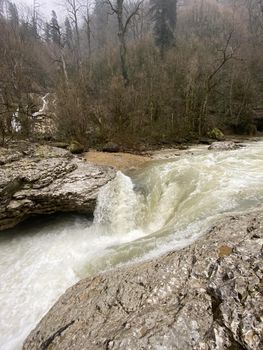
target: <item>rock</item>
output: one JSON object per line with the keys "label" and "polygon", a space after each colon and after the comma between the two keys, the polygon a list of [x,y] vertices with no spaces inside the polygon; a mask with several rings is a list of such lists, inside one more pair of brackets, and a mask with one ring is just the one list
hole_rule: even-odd
{"label": "rock", "polygon": [[186,150],[190,147],[186,145],[181,144],[183,145],[179,145],[177,148],[180,150]]}
{"label": "rock", "polygon": [[48,213],[71,211],[92,214],[95,207],[96,198],[100,187],[115,177],[115,169],[108,167],[98,166],[73,157],[71,153],[63,149],[45,146],[21,143],[8,149],[0,149],[0,157],[1,161],[0,174],[0,230],[11,228],[28,217],[35,214],[50,214]]}
{"label": "rock", "polygon": [[213,128],[212,130],[207,133],[208,137],[209,137],[218,141],[223,141],[225,138],[223,132],[217,128]]}
{"label": "rock", "polygon": [[236,349],[259,350],[263,348],[263,291],[262,287],[263,269],[263,210],[243,215],[225,218],[209,230],[205,236],[190,246],[179,251],[173,251],[159,258],[113,270],[81,281],[71,288],[63,295],[26,339],[23,350],[45,349],[64,350],[136,349],[210,350]]}
{"label": "rock", "polygon": [[235,150],[241,147],[241,146],[231,141],[224,141],[222,142],[214,142],[210,145],[208,149],[211,150]]}
{"label": "rock", "polygon": [[68,147],[68,150],[73,154],[79,154],[83,153],[84,149],[84,146],[79,143],[80,142],[74,141],[73,142],[72,141]]}
{"label": "rock", "polygon": [[120,152],[120,149],[119,145],[115,144],[117,143],[112,142],[108,142],[103,148],[103,152],[115,153]]}

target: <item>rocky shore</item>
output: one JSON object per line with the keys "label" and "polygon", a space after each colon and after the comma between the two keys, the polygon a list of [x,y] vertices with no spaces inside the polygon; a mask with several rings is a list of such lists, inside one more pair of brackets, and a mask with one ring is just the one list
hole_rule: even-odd
{"label": "rocky shore", "polygon": [[203,238],[183,250],[171,252],[159,258],[110,271],[81,281],[67,291],[58,301],[27,338],[24,344],[23,350],[43,349],[62,350],[128,349],[207,350],[240,349],[259,350],[263,349],[263,247],[263,210],[242,215],[230,216],[219,222],[207,232]]}
{"label": "rocky shore", "polygon": [[98,166],[80,159],[72,155],[69,151],[62,149],[46,145],[30,144],[25,142],[11,144],[8,148],[0,148],[0,231],[12,227],[32,215],[39,214],[48,214],[56,212],[67,212],[71,211],[92,214],[95,207],[97,195],[100,188],[115,177],[116,172],[113,168],[104,166]]}

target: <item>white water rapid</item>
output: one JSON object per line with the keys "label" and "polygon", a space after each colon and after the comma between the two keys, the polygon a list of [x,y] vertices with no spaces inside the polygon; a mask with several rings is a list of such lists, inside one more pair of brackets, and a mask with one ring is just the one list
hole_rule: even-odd
{"label": "white water rapid", "polygon": [[150,162],[140,170],[134,171],[127,176],[119,172],[115,180],[101,190],[93,222],[81,216],[59,216],[32,220],[12,230],[0,233],[0,350],[16,350],[21,349],[23,341],[30,331],[58,298],[67,288],[83,277],[111,268],[117,265],[155,256],[172,249],[179,249],[197,239],[211,224],[214,220],[228,212],[243,211],[263,205],[263,141],[255,143],[251,143],[239,150],[223,152],[209,152],[202,148],[198,148],[191,153],[174,159]]}

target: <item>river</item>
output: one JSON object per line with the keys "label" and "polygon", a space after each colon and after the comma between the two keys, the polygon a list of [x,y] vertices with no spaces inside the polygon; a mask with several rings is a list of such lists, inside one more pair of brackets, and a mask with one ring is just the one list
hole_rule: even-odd
{"label": "river", "polygon": [[98,199],[93,221],[83,216],[63,215],[32,219],[14,229],[0,233],[0,350],[14,350],[21,349],[23,341],[30,331],[64,291],[80,279],[118,265],[153,257],[173,249],[179,249],[198,239],[216,219],[230,212],[240,212],[263,205],[263,142],[248,143],[244,148],[235,151],[217,152],[207,151],[205,147],[196,147],[183,156],[149,162],[140,169],[131,171],[126,174],[119,172],[114,180],[101,190]]}

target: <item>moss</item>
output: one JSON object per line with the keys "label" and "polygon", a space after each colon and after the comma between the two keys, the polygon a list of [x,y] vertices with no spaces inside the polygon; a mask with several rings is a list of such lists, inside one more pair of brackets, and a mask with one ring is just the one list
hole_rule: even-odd
{"label": "moss", "polygon": [[216,140],[220,141],[224,140],[224,136],[223,132],[219,129],[217,128],[213,128],[212,130],[207,133],[208,137],[209,137]]}

